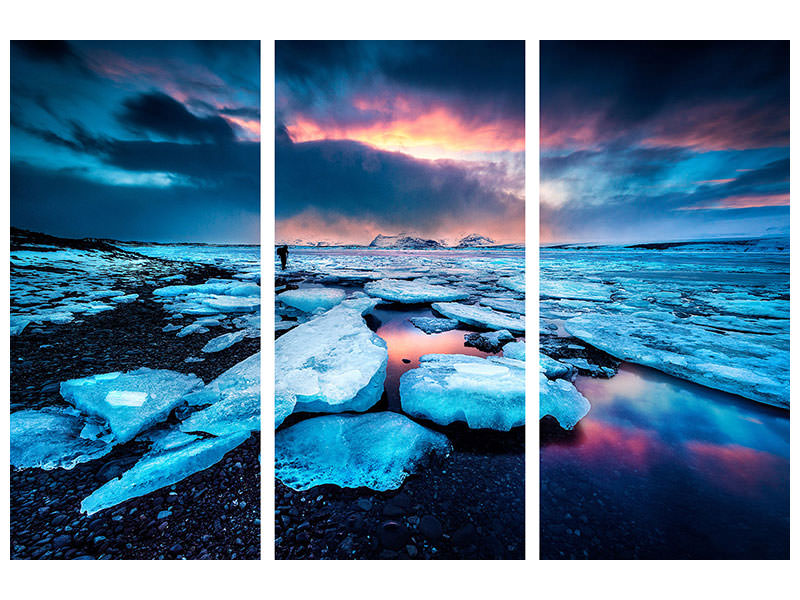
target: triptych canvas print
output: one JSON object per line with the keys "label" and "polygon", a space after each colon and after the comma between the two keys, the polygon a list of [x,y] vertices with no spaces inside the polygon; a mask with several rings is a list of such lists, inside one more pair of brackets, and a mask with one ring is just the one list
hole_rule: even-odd
{"label": "triptych canvas print", "polygon": [[[11,560],[135,559],[282,560],[789,559],[789,42],[773,41],[305,41],[11,41],[10,45],[9,514]],[[526,90],[538,98],[538,139],[526,132]],[[262,72],[262,45],[274,45],[274,63]],[[539,164],[538,182],[526,175],[526,152]],[[264,161],[274,164],[274,184],[261,185]],[[538,514],[537,538],[526,537],[526,521]],[[526,46],[537,45],[537,64],[526,63]],[[526,218],[538,214],[539,230],[526,229]],[[537,463],[538,480],[525,475]]]}

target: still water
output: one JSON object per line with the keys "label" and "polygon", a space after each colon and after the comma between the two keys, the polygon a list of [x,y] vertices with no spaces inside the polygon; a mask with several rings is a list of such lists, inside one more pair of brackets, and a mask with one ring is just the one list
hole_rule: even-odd
{"label": "still water", "polygon": [[625,363],[612,379],[577,378],[576,387],[592,402],[591,411],[570,435],[559,434],[545,424],[542,429],[541,468],[542,558],[789,558],[789,413],[687,382],[641,367]]}

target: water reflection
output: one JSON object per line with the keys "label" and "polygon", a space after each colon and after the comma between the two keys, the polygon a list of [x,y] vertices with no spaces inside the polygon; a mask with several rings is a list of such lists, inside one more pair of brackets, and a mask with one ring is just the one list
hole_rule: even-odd
{"label": "water reflection", "polygon": [[[607,380],[579,377],[575,385],[592,402],[592,410],[578,426],[574,435],[549,444],[544,437],[541,453],[543,557],[558,557],[566,541],[557,534],[557,529],[545,525],[563,521],[565,512],[580,512],[594,524],[595,543],[583,542],[590,556],[670,558],[692,557],[762,558],[788,556],[789,413],[686,382],[643,367],[623,363],[617,376]],[[563,498],[555,498],[549,490],[563,491]],[[694,541],[690,550],[683,542],[691,537]]]}
{"label": "water reflection", "polygon": [[393,410],[400,410],[399,391],[399,379],[402,374],[411,369],[419,367],[419,358],[425,354],[440,353],[452,354],[457,353],[478,356],[488,356],[485,352],[464,345],[465,330],[453,330],[436,334],[427,334],[417,328],[408,319],[412,317],[434,317],[432,311],[427,308],[398,309],[396,310],[386,307],[376,309],[371,313],[382,323],[376,333],[387,343],[388,355],[387,374],[385,386],[389,407]]}

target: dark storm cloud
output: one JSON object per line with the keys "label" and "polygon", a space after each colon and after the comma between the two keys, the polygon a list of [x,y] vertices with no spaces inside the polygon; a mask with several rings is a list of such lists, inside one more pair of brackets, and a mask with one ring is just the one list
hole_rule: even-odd
{"label": "dark storm cloud", "polygon": [[154,133],[170,139],[203,142],[213,141],[220,142],[233,141],[234,131],[224,118],[217,116],[199,117],[194,115],[180,102],[161,92],[151,92],[133,97],[125,101],[118,117],[121,123],[130,130],[139,133]]}
{"label": "dark storm cloud", "polygon": [[654,141],[676,145],[710,145],[744,147],[781,145],[788,142],[788,42],[542,42],[540,79],[542,135],[543,143],[552,145],[582,142],[586,144],[622,138],[653,136]]}
{"label": "dark storm cloud", "polygon": [[132,186],[111,185],[88,179],[80,169],[49,170],[22,163],[11,163],[11,196],[15,199],[11,207],[11,222],[17,227],[68,237],[104,237],[122,240],[144,240],[214,242],[222,243],[239,242],[257,243],[259,239],[259,197],[242,193],[233,186],[222,189],[182,187]]}
{"label": "dark storm cloud", "polygon": [[276,42],[276,81],[290,89],[289,108],[294,111],[322,112],[328,105],[340,108],[328,117],[339,122],[359,122],[374,117],[349,110],[353,95],[364,94],[379,97],[383,95],[414,95],[418,101],[446,101],[449,107],[468,118],[495,118],[499,116],[524,122],[524,41],[398,41],[376,42],[308,41]]}
{"label": "dark storm cloud", "polygon": [[421,222],[428,229],[457,220],[459,215],[497,218],[502,215],[509,219],[508,229],[517,228],[523,218],[523,200],[503,190],[505,173],[502,169],[477,173],[460,162],[444,160],[435,161],[419,160],[405,154],[382,151],[357,142],[347,141],[324,141],[295,144],[279,131],[276,137],[276,197],[281,199],[276,204],[276,219],[289,218],[311,208],[326,214],[369,220],[396,229],[420,227]]}
{"label": "dark storm cloud", "polygon": [[[81,230],[82,235],[133,237],[144,239],[190,239],[194,227],[199,240],[256,241],[258,228],[240,222],[241,236],[231,224],[245,214],[257,220],[259,197],[259,46],[258,42],[12,42],[11,99],[12,225],[53,233]],[[208,226],[213,220],[227,226],[214,233]],[[134,215],[136,209],[147,211],[144,219]],[[146,234],[150,222],[153,235]]]}

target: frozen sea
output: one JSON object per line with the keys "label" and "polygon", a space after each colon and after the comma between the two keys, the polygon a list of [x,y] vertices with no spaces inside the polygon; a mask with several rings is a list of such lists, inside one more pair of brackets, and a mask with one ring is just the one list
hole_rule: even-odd
{"label": "frozen sea", "polygon": [[566,378],[592,405],[587,415],[568,433],[548,419],[542,420],[541,475],[541,557],[545,558],[788,558],[789,524],[789,255],[786,237],[744,242],[659,245],[636,248],[582,247],[541,248],[540,339],[542,353],[571,367]]}

